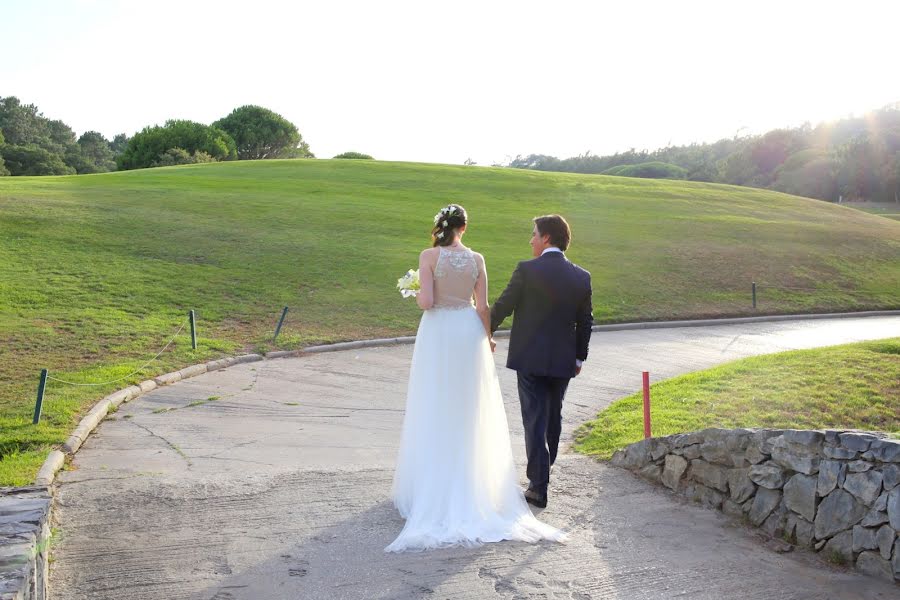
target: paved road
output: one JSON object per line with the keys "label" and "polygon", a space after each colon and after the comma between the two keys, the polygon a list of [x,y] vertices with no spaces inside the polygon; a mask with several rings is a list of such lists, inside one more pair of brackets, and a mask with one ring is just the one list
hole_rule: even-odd
{"label": "paved road", "polygon": [[[846,570],[829,569],[806,551],[778,555],[754,532],[715,512],[688,503],[627,473],[569,452],[560,457],[551,487],[551,502],[540,518],[571,532],[568,545],[507,543],[395,556],[382,551],[403,526],[388,498],[401,421],[411,345],[321,354],[241,365],[164,387],[125,405],[88,440],[69,471],[59,474],[57,536],[50,582],[54,599],[255,599],[534,598],[553,599],[622,598],[897,598],[897,588]],[[900,316],[596,333],[584,374],[572,383],[565,408],[565,435],[612,401],[638,389],[642,369],[658,380],[750,355],[900,335]],[[514,373],[499,369],[519,470],[524,458]],[[498,363],[505,359],[505,340],[498,350]]]}

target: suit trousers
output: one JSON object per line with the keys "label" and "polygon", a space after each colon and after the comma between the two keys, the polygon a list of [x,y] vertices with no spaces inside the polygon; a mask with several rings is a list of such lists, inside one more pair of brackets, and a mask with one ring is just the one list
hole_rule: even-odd
{"label": "suit trousers", "polygon": [[518,390],[523,421],[527,460],[527,476],[530,482],[530,488],[542,494],[546,494],[550,473],[550,466],[554,463],[557,456],[562,423],[561,412],[563,399],[570,379],[531,375],[518,371]]}

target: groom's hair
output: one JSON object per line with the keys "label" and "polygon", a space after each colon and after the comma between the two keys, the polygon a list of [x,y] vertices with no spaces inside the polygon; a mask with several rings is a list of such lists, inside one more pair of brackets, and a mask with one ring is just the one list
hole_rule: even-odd
{"label": "groom's hair", "polygon": [[562,251],[566,251],[571,241],[571,231],[569,226],[565,219],[559,215],[547,215],[534,218],[533,221],[540,236],[546,235],[550,235],[550,244],[557,247]]}

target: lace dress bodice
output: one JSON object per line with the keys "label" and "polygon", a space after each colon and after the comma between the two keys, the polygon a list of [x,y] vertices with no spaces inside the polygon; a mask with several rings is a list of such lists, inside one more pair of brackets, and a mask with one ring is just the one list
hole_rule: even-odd
{"label": "lace dress bodice", "polygon": [[471,249],[454,250],[444,247],[439,247],[440,252],[434,271],[434,300],[433,309],[463,309],[473,306],[473,293],[475,284],[483,267],[476,254]]}

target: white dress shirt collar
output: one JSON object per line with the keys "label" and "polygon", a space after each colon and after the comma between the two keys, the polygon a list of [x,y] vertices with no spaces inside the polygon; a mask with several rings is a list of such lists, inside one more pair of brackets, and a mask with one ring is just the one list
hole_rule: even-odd
{"label": "white dress shirt collar", "polygon": [[563,254],[564,254],[562,250],[557,247],[553,246],[552,246],[543,250],[542,255],[552,252],[557,252]]}

